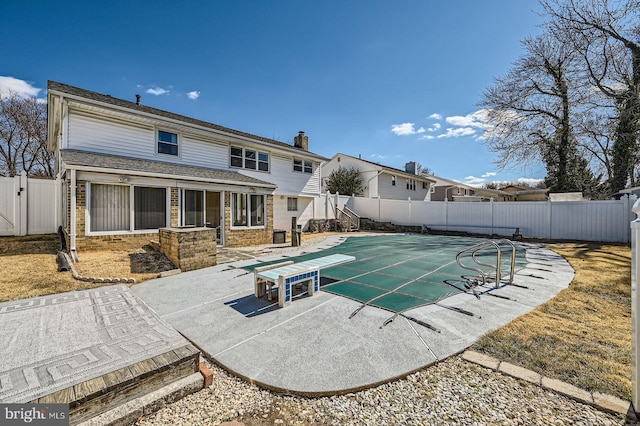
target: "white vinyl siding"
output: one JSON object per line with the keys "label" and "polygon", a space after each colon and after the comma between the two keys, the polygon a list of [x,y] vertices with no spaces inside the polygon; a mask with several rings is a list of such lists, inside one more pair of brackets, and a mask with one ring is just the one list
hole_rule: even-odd
{"label": "white vinyl siding", "polygon": [[200,141],[189,135],[179,134],[180,157],[169,155],[157,154],[156,128],[152,126],[138,126],[128,123],[95,118],[72,112],[69,119],[69,131],[68,148],[99,153],[123,156],[155,161],[173,162],[186,165],[224,169],[228,169],[228,145],[220,143],[205,141]]}
{"label": "white vinyl siding", "polygon": [[392,174],[388,173],[381,173],[378,177],[378,195],[384,199],[394,199],[405,200],[410,197],[413,200],[425,200],[429,198],[429,189],[423,189],[421,184],[418,186],[416,179],[410,179],[402,175],[396,175],[396,185],[392,186]]}
{"label": "white vinyl siding", "polygon": [[75,113],[71,113],[69,119],[69,131],[68,148],[107,154],[128,156],[145,159],[157,159],[155,154],[156,144],[155,128],[151,125],[147,128],[85,116]]}
{"label": "white vinyl siding", "polygon": [[317,162],[314,165],[312,174],[296,172],[292,172],[292,157],[288,157],[271,154],[271,171],[268,177],[262,172],[253,171],[244,169],[238,171],[242,174],[266,181],[278,185],[275,194],[297,195],[302,194],[320,194],[320,168]]}

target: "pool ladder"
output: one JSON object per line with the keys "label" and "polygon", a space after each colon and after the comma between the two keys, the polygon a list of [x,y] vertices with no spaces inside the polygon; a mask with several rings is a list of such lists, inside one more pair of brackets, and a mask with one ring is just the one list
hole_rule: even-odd
{"label": "pool ladder", "polygon": [[[476,288],[479,284],[478,278],[482,279],[482,284],[486,285],[488,281],[492,278],[492,271],[496,289],[499,287],[502,280],[501,261],[502,263],[502,251],[499,244],[507,243],[511,248],[510,272],[508,284],[513,284],[515,271],[516,253],[516,247],[509,239],[501,239],[499,240],[491,240],[480,243],[462,250],[456,256],[456,261],[459,266],[465,269],[470,270],[479,274],[477,277],[466,278],[470,288],[476,297],[479,297]],[[483,249],[493,247],[496,249],[496,265],[490,264],[478,260],[477,256],[477,252]],[[464,265],[461,259],[462,255],[471,251],[471,258],[477,266]],[[483,266],[491,268],[490,272],[483,271],[479,266]]]}

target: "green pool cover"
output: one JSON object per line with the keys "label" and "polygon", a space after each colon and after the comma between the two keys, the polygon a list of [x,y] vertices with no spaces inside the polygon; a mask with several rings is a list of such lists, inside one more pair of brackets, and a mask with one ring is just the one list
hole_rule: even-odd
{"label": "green pool cover", "polygon": [[[464,237],[421,235],[383,235],[377,236],[350,237],[340,244],[322,251],[286,258],[297,263],[303,261],[333,254],[343,254],[355,256],[356,261],[321,270],[322,290],[394,312],[400,312],[436,302],[465,290],[461,277],[475,275],[473,271],[461,268],[456,262],[456,254],[460,251],[486,240]],[[500,245],[502,256],[502,265],[501,272],[504,279],[509,277],[511,246],[504,243]],[[490,264],[495,264],[497,255],[494,246],[476,252],[476,257],[479,261]],[[517,246],[516,259],[516,270],[523,268],[526,264],[524,248]],[[258,263],[243,268],[251,271],[256,267],[284,261],[280,259],[274,261]],[[464,264],[476,267],[469,255],[462,258]],[[482,271],[489,272],[490,267],[481,267]]]}

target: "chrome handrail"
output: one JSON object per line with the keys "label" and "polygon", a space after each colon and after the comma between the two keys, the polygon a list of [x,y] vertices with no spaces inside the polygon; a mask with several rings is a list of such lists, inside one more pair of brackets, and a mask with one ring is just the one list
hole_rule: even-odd
{"label": "chrome handrail", "polygon": [[[502,279],[502,273],[501,269],[502,263],[502,251],[499,244],[506,243],[511,246],[511,256],[510,269],[509,284],[513,283],[515,271],[516,249],[515,245],[509,239],[502,239],[497,241],[491,240],[482,242],[462,250],[456,255],[456,261],[459,266],[465,269],[473,271],[478,273],[482,279],[483,285],[487,283],[487,278],[489,274],[484,272],[482,269],[462,264],[461,255],[471,251],[471,259],[478,265],[492,268],[495,272],[495,284],[496,288],[499,287]],[[495,266],[481,261],[477,259],[477,253],[479,250],[493,246],[496,250],[496,262]],[[475,296],[477,295],[475,290],[477,284],[472,287]]]}

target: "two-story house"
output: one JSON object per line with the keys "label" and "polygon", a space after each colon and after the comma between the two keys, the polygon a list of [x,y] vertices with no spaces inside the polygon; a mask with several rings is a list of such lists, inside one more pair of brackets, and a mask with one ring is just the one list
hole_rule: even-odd
{"label": "two-story house", "polygon": [[165,227],[218,227],[218,245],[233,246],[270,243],[274,228],[289,228],[294,216],[304,225],[313,214],[313,199],[320,194],[320,164],[326,158],[308,151],[308,138],[302,131],[295,137],[293,145],[143,105],[139,98],[134,102],[51,81],[48,85],[48,149],[55,153],[57,174],[62,182],[60,207],[70,250],[90,248],[139,246],[149,241],[150,235]]}
{"label": "two-story house", "polygon": [[340,153],[336,153],[329,161],[322,165],[323,191],[326,191],[326,180],[331,173],[342,167],[348,169],[357,169],[362,180],[363,192],[361,196],[369,198],[396,199],[406,200],[410,198],[413,200],[428,201],[430,197],[430,185],[434,183],[433,179],[417,174],[416,162],[410,162],[405,165],[405,171]]}

